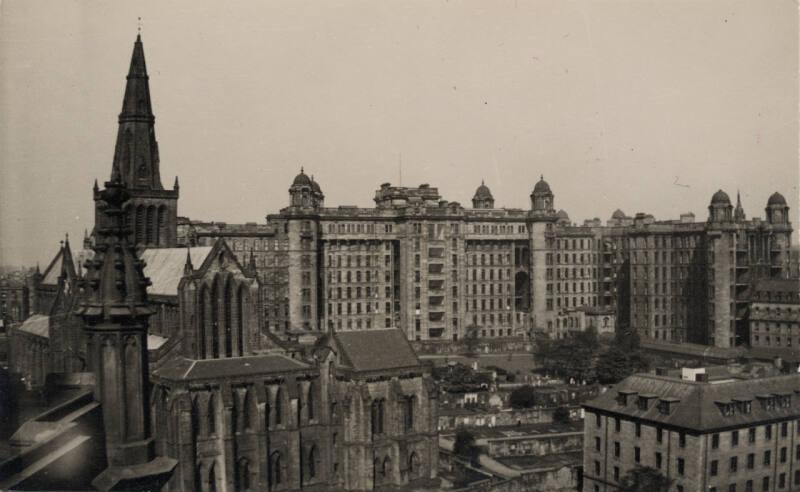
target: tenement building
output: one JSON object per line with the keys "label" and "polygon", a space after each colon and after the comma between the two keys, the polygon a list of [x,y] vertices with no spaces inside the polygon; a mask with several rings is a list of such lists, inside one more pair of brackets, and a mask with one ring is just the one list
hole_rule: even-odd
{"label": "tenement building", "polygon": [[709,382],[705,374],[699,374],[696,380],[684,380],[679,377],[643,374],[632,376],[585,405],[583,474],[584,492],[615,491],[623,477],[637,466],[653,467],[673,481],[672,490],[683,492],[703,490],[712,492],[797,490],[800,485],[800,375],[796,374],[754,379],[732,379]]}

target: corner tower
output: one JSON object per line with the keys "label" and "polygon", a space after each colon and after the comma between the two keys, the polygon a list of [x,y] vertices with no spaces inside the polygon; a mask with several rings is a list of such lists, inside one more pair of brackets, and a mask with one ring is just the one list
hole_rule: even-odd
{"label": "corner tower", "polygon": [[[132,54],[121,112],[118,119],[119,124],[110,181],[118,181],[126,188],[129,198],[123,207],[126,223],[132,236],[131,243],[139,247],[175,247],[177,242],[177,204],[179,193],[177,177],[173,190],[165,190],[161,182],[159,153],[154,126],[155,118],[152,111],[149,83],[141,37],[137,35]],[[95,185],[94,195],[97,201],[99,191]],[[96,223],[100,213],[96,210]]]}
{"label": "corner tower", "polygon": [[530,196],[532,208],[527,218],[530,248],[531,294],[531,301],[532,325],[535,330],[544,331],[554,315],[552,283],[553,274],[552,270],[554,225],[558,219],[554,206],[554,196],[549,185],[542,176],[535,186]]}

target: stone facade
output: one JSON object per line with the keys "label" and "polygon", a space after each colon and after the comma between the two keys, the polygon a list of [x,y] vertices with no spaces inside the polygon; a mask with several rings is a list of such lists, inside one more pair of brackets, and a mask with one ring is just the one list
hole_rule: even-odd
{"label": "stone facade", "polygon": [[[760,282],[756,285],[750,308],[750,345],[755,348],[769,348],[782,349],[800,355],[800,284],[795,278],[786,280],[769,280]],[[775,354],[780,356],[780,351]]]}
{"label": "stone facade", "polygon": [[375,195],[376,208],[326,207],[319,183],[301,171],[290,188],[290,206],[267,217],[266,225],[235,225],[183,221],[179,235],[192,244],[209,244],[219,237],[227,238],[241,262],[254,253],[260,281],[267,287],[263,295],[264,329],[281,336],[292,333],[366,329],[391,326],[403,329],[411,341],[461,341],[471,328],[483,339],[531,335],[535,329],[556,338],[575,328],[577,309],[612,314],[607,321],[624,329],[635,329],[646,338],[675,342],[690,342],[725,347],[749,343],[748,304],[754,283],[763,278],[788,278],[791,229],[786,202],[777,192],[768,199],[765,219],[746,219],[739,200],[735,210],[725,192],[715,192],[706,222],[696,222],[693,213],[682,214],[679,220],[658,221],[646,213],[630,217],[618,210],[604,226],[599,219],[587,220],[581,227],[570,223],[566,212],[554,210],[554,193],[543,179],[535,185],[530,210],[497,209],[485,183],[477,190],[472,209],[442,199],[436,188],[424,184],[414,189],[383,184]]}

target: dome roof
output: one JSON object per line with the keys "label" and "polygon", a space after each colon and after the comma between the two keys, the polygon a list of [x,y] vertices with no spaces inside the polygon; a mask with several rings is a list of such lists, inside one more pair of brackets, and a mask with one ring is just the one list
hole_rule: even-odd
{"label": "dome roof", "polygon": [[731,204],[730,199],[727,193],[720,189],[712,197],[711,204],[718,204],[729,205]]}
{"label": "dome roof", "polygon": [[560,219],[565,219],[569,220],[569,218],[568,214],[565,210],[561,209],[559,209],[556,215]]}
{"label": "dome roof", "polygon": [[534,185],[533,193],[552,193],[548,183],[544,181],[543,176],[541,176],[540,181],[536,183],[535,187]]}
{"label": "dome roof", "polygon": [[774,205],[786,206],[787,204],[785,198],[780,193],[776,192],[769,197],[767,205],[769,206]]}
{"label": "dome roof", "polygon": [[613,213],[611,217],[613,219],[619,219],[617,220],[625,219],[626,217],[625,213],[620,209],[616,209]]}
{"label": "dome roof", "polygon": [[306,176],[302,167],[300,173],[294,179],[292,186],[311,186],[311,181],[307,174]]}
{"label": "dome roof", "polygon": [[483,180],[481,184],[476,190],[473,199],[493,199],[490,189],[486,186]]}
{"label": "dome roof", "polygon": [[320,185],[314,179],[312,175],[310,182],[311,180],[311,187],[313,191],[320,193],[322,193],[322,191]]}

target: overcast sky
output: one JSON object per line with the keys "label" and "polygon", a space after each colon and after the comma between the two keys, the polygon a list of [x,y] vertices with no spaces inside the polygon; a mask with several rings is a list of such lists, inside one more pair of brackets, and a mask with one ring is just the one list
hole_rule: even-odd
{"label": "overcast sky", "polygon": [[734,198],[739,188],[747,216],[763,216],[767,197],[777,189],[787,197],[797,229],[798,165],[798,9],[793,1],[435,1],[108,2],[4,0],[0,9],[0,264],[47,264],[67,231],[75,244],[93,224],[92,183],[109,177],[125,79],[140,15],[165,187],[180,177],[179,215],[206,220],[258,222],[288,203],[288,187],[301,165],[321,183],[328,205],[373,205],[374,191],[385,181],[407,185],[437,185],[444,199],[467,204],[483,178],[500,206],[529,208],[529,192],[542,173],[555,193],[556,207],[565,209],[575,223],[596,216],[606,220],[617,207],[631,215],[641,210],[667,220],[689,210],[705,221],[710,197],[720,187]]}

